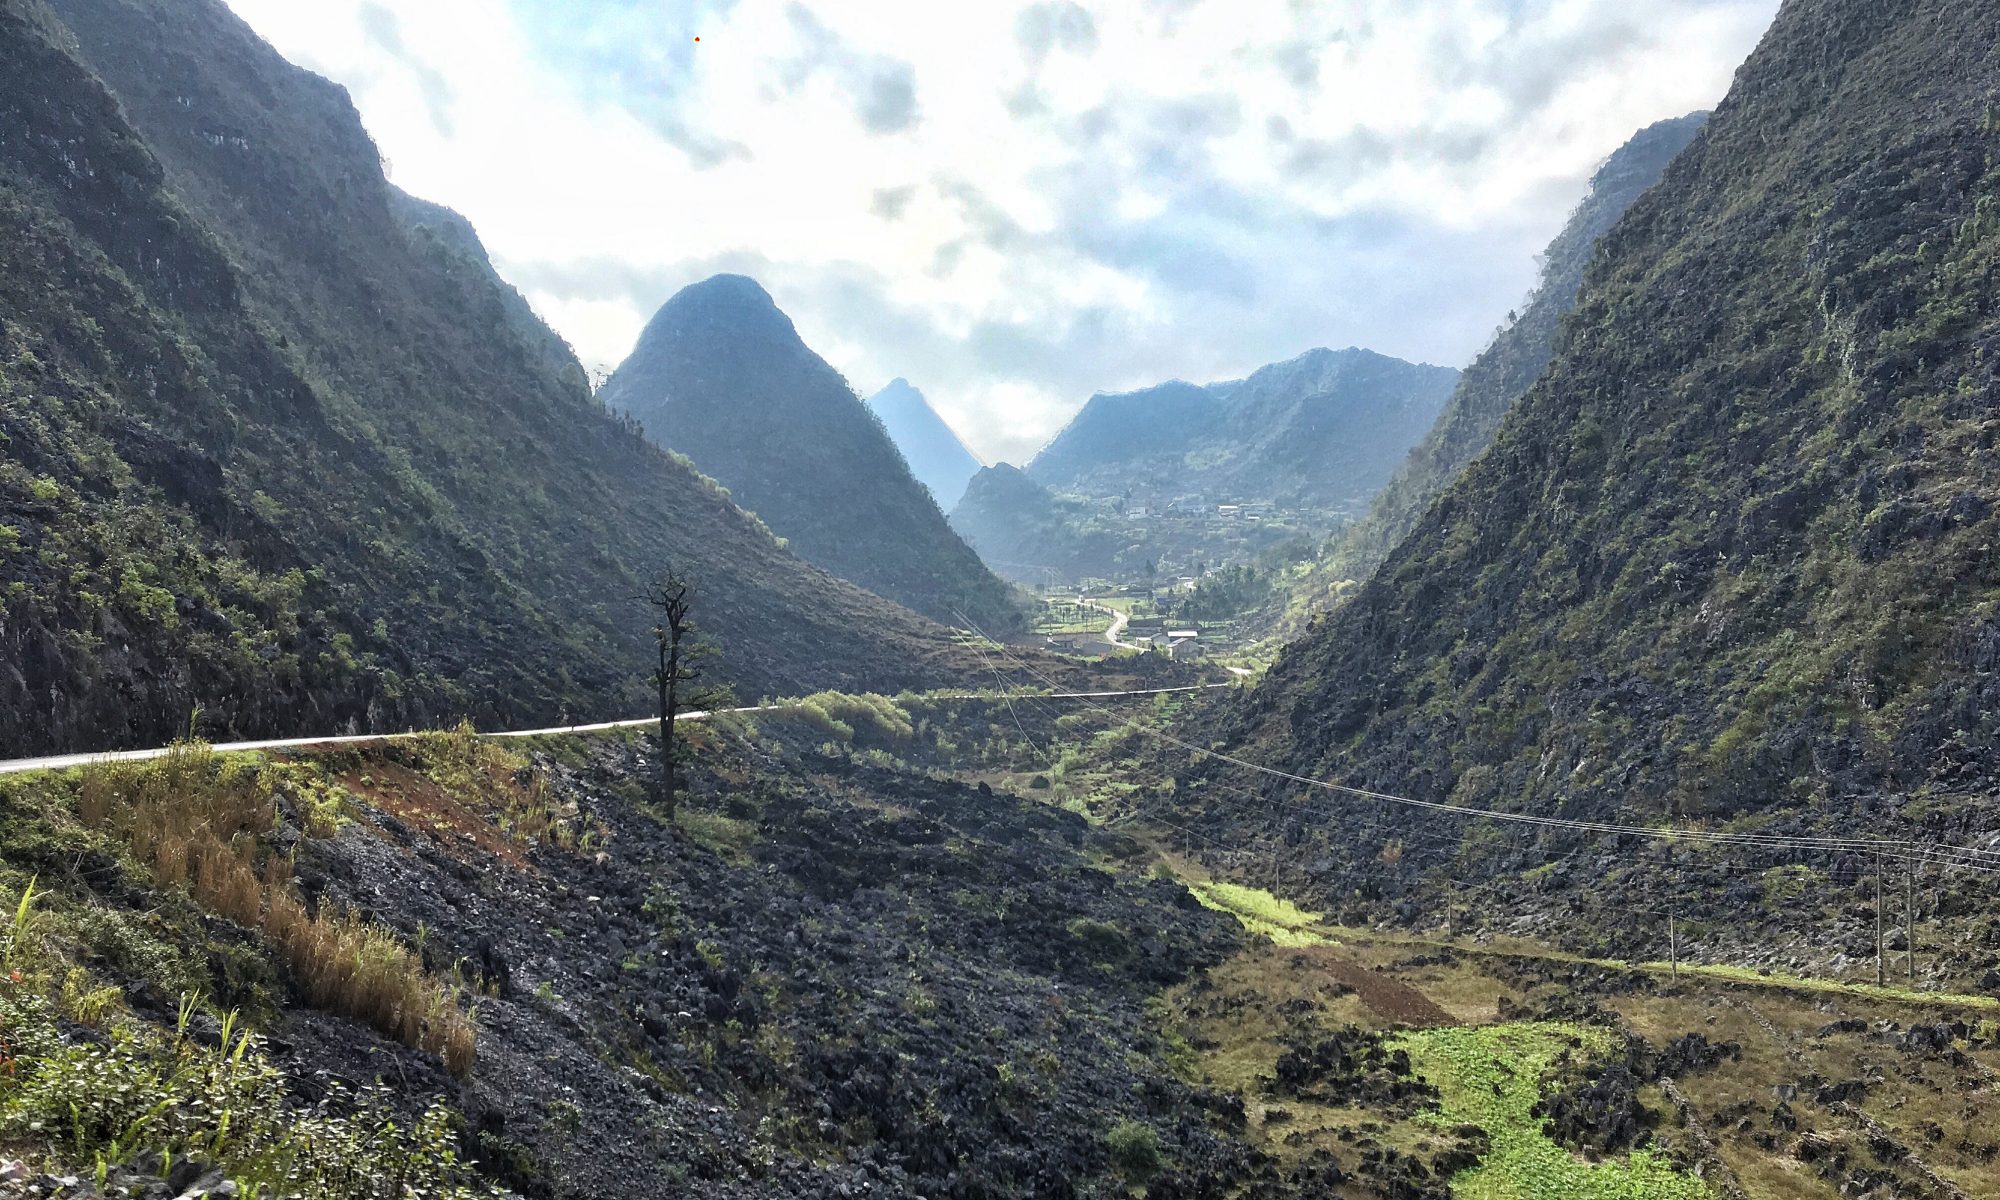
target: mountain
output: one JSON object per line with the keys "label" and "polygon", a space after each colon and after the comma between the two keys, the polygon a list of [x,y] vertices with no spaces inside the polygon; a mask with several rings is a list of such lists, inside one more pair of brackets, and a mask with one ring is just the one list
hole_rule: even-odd
{"label": "mountain", "polygon": [[215,0],[15,0],[0,9],[0,399],[0,742],[15,752],[160,743],[201,708],[204,729],[226,736],[390,728],[470,716],[483,725],[645,712],[648,617],[629,597],[648,573],[671,561],[701,577],[701,615],[725,646],[718,669],[750,690],[912,684],[955,677],[961,656],[947,631],[798,561],[705,479],[594,402],[572,355],[494,274],[463,219],[395,192],[343,89],[287,63]]}
{"label": "mountain", "polygon": [[1138,392],[1096,395],[1027,467],[1029,475],[1053,489],[1163,503],[1184,492],[1266,501],[1289,507],[1358,511],[1389,478],[1402,457],[1432,425],[1459,376],[1453,369],[1412,364],[1352,347],[1341,351],[1319,349],[1261,369],[1246,379],[1202,387],[1176,381]]}
{"label": "mountain", "polygon": [[[1493,443],[1427,511],[1356,596],[1282,656],[1232,740],[1294,771],[1411,797],[1574,817],[1755,819],[1773,832],[1828,827],[1932,842],[1991,827],[2000,728],[2000,326],[2000,8],[1932,0],[1791,0],[1702,132],[1604,238],[1546,372],[1504,418]],[[1388,834],[1438,819],[1385,813]]]}
{"label": "mountain", "polygon": [[936,502],[914,476],[882,427],[841,376],[808,348],[765,290],[745,276],[720,275],[683,289],[657,311],[631,354],[598,393],[607,406],[631,415],[656,442],[686,455],[765,521],[809,562],[938,620],[962,624],[967,619],[988,631],[1017,628],[1021,619],[1010,591],[949,528]]}
{"label": "mountain", "polygon": [[1144,548],[1136,543],[1120,512],[1108,512],[1075,497],[1058,497],[1012,464],[1002,463],[980,469],[965,489],[965,494],[949,518],[954,529],[1001,575],[1031,586],[1108,576],[1138,568]]}
{"label": "mountain", "polygon": [[1534,294],[1464,373],[1434,425],[1371,504],[1365,517],[1349,528],[1314,576],[1321,585],[1367,576],[1409,531],[1432,502],[1488,444],[1504,415],[1548,367],[1561,320],[1573,310],[1586,267],[1602,237],[1701,130],[1709,114],[1698,113],[1649,125],[1609,157],[1594,175],[1588,194],[1544,253],[1542,276]]}
{"label": "mountain", "polygon": [[1073,487],[1103,477],[1102,491],[1117,489],[1119,473],[1130,472],[1139,461],[1159,460],[1162,470],[1170,470],[1196,442],[1219,430],[1223,414],[1221,403],[1209,389],[1178,380],[1137,391],[1095,394],[1047,446],[1026,464],[1027,473],[1048,486]]}
{"label": "mountain", "polygon": [[982,464],[929,404],[923,393],[899,377],[866,401],[906,460],[916,478],[930,491],[939,508],[947,514],[958,503],[972,477],[982,469]]}

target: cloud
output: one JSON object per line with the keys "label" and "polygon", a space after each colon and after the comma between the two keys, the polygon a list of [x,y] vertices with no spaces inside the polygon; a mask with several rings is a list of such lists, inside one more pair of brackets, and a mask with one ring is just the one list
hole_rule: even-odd
{"label": "cloud", "polygon": [[907,64],[893,63],[872,68],[858,90],[857,109],[865,128],[876,134],[893,133],[909,129],[918,122],[914,70]]}
{"label": "cloud", "polygon": [[1088,11],[1070,0],[1050,0],[1050,2],[1032,4],[1021,11],[1015,22],[1015,37],[1028,61],[1038,66],[1054,49],[1079,54],[1087,54],[1096,48],[1098,40],[1096,23]]}
{"label": "cloud", "polygon": [[874,192],[870,208],[872,214],[886,221],[897,221],[902,218],[916,194],[916,185],[905,185],[900,187],[880,188]]}
{"label": "cloud", "polygon": [[793,2],[785,13],[801,46],[801,53],[785,67],[786,93],[795,95],[818,74],[830,75],[847,93],[864,129],[873,134],[897,133],[914,127],[918,120],[915,71],[910,64],[890,57],[858,51],[805,5]]}
{"label": "cloud", "polygon": [[407,47],[402,37],[400,22],[394,13],[377,3],[363,2],[358,9],[358,18],[365,34],[371,43],[396,63],[407,69],[422,93],[429,116],[438,133],[447,138],[452,137],[453,129],[450,117],[451,90],[443,75],[431,67]]}
{"label": "cloud", "polygon": [[1317,345],[1362,345],[1412,359],[1462,365],[1535,282],[1534,259],[1584,192],[1597,164],[1641,126],[1718,102],[1779,0],[1342,0],[1005,0],[943,7],[927,0],[228,0],[285,54],[346,84],[403,188],[466,213],[502,270],[595,369],[616,365],[658,305],[680,287],[724,269],[758,277],[820,353],[866,392],[901,374],[920,386],[977,451],[992,459],[1024,460],[1094,391],[1131,389],[1169,378],[1230,379]]}

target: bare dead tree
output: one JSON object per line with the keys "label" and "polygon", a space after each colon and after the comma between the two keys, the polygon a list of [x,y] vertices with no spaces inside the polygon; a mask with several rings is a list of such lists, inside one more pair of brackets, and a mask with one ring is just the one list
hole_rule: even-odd
{"label": "bare dead tree", "polygon": [[706,675],[705,661],[714,657],[718,649],[694,622],[697,587],[691,578],[669,567],[653,579],[641,599],[655,614],[654,634],[658,663],[652,674],[658,697],[660,755],[659,798],[669,822],[675,817],[677,804],[679,744],[676,735],[676,723],[685,700],[715,704],[727,702],[727,689],[709,687],[693,693]]}

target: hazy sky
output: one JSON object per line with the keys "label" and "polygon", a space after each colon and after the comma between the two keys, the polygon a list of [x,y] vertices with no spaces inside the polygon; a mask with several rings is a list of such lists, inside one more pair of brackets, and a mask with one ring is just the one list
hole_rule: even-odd
{"label": "hazy sky", "polygon": [[281,53],[348,86],[398,185],[468,215],[506,275],[594,369],[617,365],[654,309],[680,287],[723,269],[759,278],[813,346],[867,395],[898,374],[915,382],[982,456],[1024,460],[1094,391],[1233,377],[1315,346],[1361,345],[1412,359],[1462,366],[1534,283],[1533,256],[1557,231],[1597,163],[1643,124],[1714,104],[1777,9],[1777,0],[434,0],[228,0]]}

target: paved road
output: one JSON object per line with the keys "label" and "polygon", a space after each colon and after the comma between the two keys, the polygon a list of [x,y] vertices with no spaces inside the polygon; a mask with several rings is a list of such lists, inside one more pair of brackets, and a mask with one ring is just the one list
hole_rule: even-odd
{"label": "paved road", "polygon": [[[100,762],[143,761],[165,756],[167,747],[147,749],[62,755],[0,761],[0,774],[62,769]],[[416,732],[351,735],[330,735],[222,743],[213,747],[220,752],[305,748],[403,739],[422,735]],[[524,730],[496,731],[483,736],[515,738],[594,732],[656,725],[657,716],[625,720]],[[1057,693],[1043,699],[1104,699],[1192,692],[1232,686],[1224,683],[1145,690]],[[774,711],[788,707],[783,704],[730,708],[730,713],[752,713]],[[714,715],[704,710],[680,714],[678,720],[699,721]]]}
{"label": "paved road", "polygon": [[1103,635],[1104,639],[1115,647],[1134,650],[1146,650],[1147,646],[1123,641],[1120,637],[1129,623],[1129,613],[1099,604],[1086,598],[1079,601],[1082,605],[1113,618],[1112,623]]}

